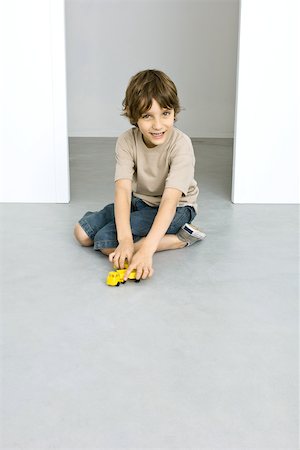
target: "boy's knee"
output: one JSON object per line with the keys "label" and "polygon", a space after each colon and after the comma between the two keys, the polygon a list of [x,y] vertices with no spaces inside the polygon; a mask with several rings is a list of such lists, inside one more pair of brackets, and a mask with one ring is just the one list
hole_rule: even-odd
{"label": "boy's knee", "polygon": [[74,235],[78,242],[83,246],[89,246],[93,245],[93,241],[89,237],[80,225],[81,224],[77,223],[74,229]]}

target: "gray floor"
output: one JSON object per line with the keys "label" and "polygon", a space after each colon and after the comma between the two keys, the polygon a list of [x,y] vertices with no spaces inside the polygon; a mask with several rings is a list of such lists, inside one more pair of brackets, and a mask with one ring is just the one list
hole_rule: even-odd
{"label": "gray floor", "polygon": [[297,376],[298,280],[298,208],[292,205],[233,205],[230,200],[232,153],[231,140],[195,140],[197,163],[196,177],[200,186],[200,213],[196,220],[208,234],[206,240],[189,248],[156,254],[154,258],[155,276],[139,284],[131,282],[117,288],[106,287],[105,280],[110,264],[105,256],[76,244],[72,236],[72,226],[86,210],[97,209],[113,199],[114,139],[72,138],[71,143],[72,202],[68,205],[30,204],[1,204],[2,242],[2,449],[172,449],[235,450],[298,450],[298,380]]}

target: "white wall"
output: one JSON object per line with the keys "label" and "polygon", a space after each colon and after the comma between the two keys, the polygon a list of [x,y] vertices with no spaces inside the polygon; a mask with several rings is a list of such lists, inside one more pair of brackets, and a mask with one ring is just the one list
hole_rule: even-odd
{"label": "white wall", "polygon": [[299,108],[300,99],[299,92],[299,44],[300,40],[299,29],[300,17],[298,0],[241,0],[241,9],[237,103],[234,158],[234,169],[232,199],[234,203],[299,203],[300,198],[299,185]]}
{"label": "white wall", "polygon": [[69,136],[117,136],[129,126],[127,120],[120,116],[121,105],[129,78],[138,71],[147,68],[155,68],[163,70],[173,79],[177,86],[182,105],[186,110],[180,114],[177,126],[192,137],[233,137],[234,127],[235,87],[239,0],[119,0],[66,0],[66,30]]}
{"label": "white wall", "polygon": [[0,20],[1,64],[1,136],[0,146],[1,154],[0,189],[0,202],[69,202],[69,172],[66,107],[64,0],[6,0],[1,3]]}

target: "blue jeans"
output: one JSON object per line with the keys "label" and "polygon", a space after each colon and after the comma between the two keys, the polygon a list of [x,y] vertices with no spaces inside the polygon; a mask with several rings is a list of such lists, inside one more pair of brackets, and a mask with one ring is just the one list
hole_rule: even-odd
{"label": "blue jeans", "polygon": [[[94,212],[89,211],[80,219],[79,224],[94,242],[94,249],[97,250],[105,248],[115,248],[118,246],[117,233],[115,222],[114,209],[114,204],[109,204],[100,211]],[[130,221],[131,229],[133,237],[133,241],[136,242],[148,234],[158,211],[158,207],[152,207],[148,205],[140,199],[132,196],[131,206]],[[176,234],[183,225],[192,221],[196,215],[194,208],[190,206],[177,207],[175,215],[166,233],[169,234]]]}

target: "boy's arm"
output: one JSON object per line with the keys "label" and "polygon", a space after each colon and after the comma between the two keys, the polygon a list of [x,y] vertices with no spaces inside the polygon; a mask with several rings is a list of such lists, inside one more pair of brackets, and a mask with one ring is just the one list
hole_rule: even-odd
{"label": "boy's arm", "polygon": [[133,253],[133,239],[130,224],[131,195],[132,193],[132,182],[128,179],[120,179],[115,182],[115,219],[117,232],[118,246],[109,256],[109,260],[114,263],[117,267],[123,268],[126,257],[130,263]]}
{"label": "boy's arm", "polygon": [[148,234],[145,238],[141,247],[134,255],[124,278],[127,279],[128,275],[133,269],[137,269],[137,279],[142,278],[146,278],[152,275],[153,271],[152,266],[152,258],[157,248],[160,241],[166,233],[175,215],[177,206],[182,194],[180,190],[173,188],[165,188],[158,211],[152,226]]}

